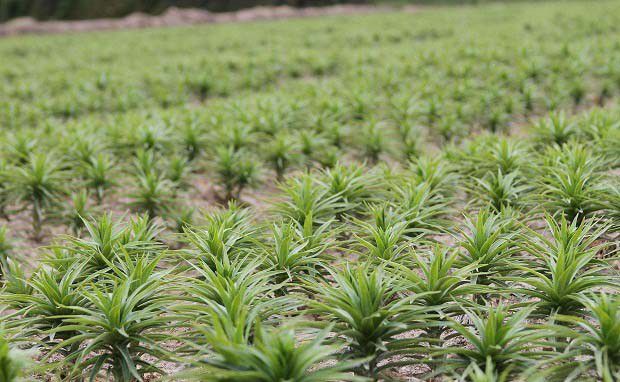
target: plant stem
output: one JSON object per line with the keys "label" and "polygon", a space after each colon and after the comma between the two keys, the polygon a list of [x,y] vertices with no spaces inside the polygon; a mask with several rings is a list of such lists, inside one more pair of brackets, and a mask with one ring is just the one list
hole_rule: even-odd
{"label": "plant stem", "polygon": [[35,199],[33,204],[32,217],[32,224],[33,232],[34,236],[33,237],[35,241],[40,242],[42,238],[41,232],[42,230],[42,216],[40,204],[39,200]]}

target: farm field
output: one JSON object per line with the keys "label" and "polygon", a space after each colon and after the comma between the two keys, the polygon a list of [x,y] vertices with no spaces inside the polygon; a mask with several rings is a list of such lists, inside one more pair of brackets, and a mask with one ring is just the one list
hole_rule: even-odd
{"label": "farm field", "polygon": [[384,11],[361,15],[45,36],[0,38],[0,381],[418,381],[620,381],[620,309],[618,256],[620,220],[620,1],[533,2],[420,8],[414,12]]}

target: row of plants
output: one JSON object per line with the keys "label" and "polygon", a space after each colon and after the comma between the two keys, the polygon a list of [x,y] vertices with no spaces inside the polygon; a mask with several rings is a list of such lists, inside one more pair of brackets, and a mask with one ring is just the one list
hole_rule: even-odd
{"label": "row of plants", "polygon": [[[274,179],[283,183],[287,193],[297,192],[297,183],[285,183],[286,176],[316,170],[329,188],[328,197],[337,194],[373,165],[377,165],[371,172],[379,184],[367,191],[359,184],[347,198],[359,198],[356,202],[363,204],[392,197],[388,179],[406,176],[432,181],[427,189],[399,188],[402,198],[415,198],[427,192],[425,199],[435,197],[437,185],[450,184],[449,191],[439,193],[455,202],[477,205],[489,203],[498,211],[504,206],[531,209],[543,206],[552,213],[563,213],[570,221],[593,216],[603,211],[618,215],[618,177],[608,170],[619,165],[617,144],[620,131],[616,110],[595,109],[577,117],[569,117],[559,112],[521,129],[528,133],[527,139],[484,133],[460,143],[452,142],[442,148],[428,148],[430,140],[415,128],[386,124],[368,125],[362,132],[333,124],[318,133],[299,132],[299,138],[279,133],[270,138],[268,132],[249,129],[230,129],[226,134],[216,133],[210,134],[198,124],[190,124],[179,133],[166,127],[135,129],[130,134],[107,137],[109,144],[96,136],[77,129],[57,139],[55,151],[41,152],[36,137],[26,133],[16,133],[7,143],[8,159],[0,164],[0,211],[9,226],[27,219],[32,223],[31,237],[38,240],[45,239],[45,226],[63,224],[76,235],[84,229],[82,218],[109,210],[121,213],[127,209],[153,217],[162,217],[172,229],[180,230],[185,222],[190,224],[196,205],[206,207],[209,203],[243,199],[243,190],[254,189],[259,191]],[[352,163],[353,168],[338,158],[343,158]],[[264,192],[255,205],[266,197]]]}
{"label": "row of plants", "polygon": [[142,216],[120,220],[108,213],[88,218],[74,216],[81,226],[74,235],[59,238],[43,253],[33,273],[23,266],[6,239],[3,248],[2,328],[11,345],[6,345],[7,375],[17,375],[23,364],[23,354],[37,355],[37,364],[26,370],[36,376],[61,380],[96,379],[100,374],[121,382],[168,374],[179,380],[371,380],[409,377],[478,380],[537,379],[545,380],[588,379],[614,380],[618,372],[615,335],[618,324],[616,251],[620,220],[617,177],[618,155],[610,139],[620,127],[611,111],[596,110],[578,118],[549,117],[530,127],[527,140],[487,134],[468,139],[465,144],[448,146],[434,157],[420,157],[404,167],[350,163],[289,175],[280,185],[280,191],[265,205],[249,208],[233,202],[227,207],[179,224],[180,234],[173,234],[153,212],[171,209],[158,204]]}
{"label": "row of plants", "polygon": [[382,381],[418,379],[435,381],[586,380],[611,382],[620,378],[618,239],[620,232],[620,128],[617,14],[614,1],[575,2],[490,5],[464,9],[431,9],[415,15],[391,13],[306,20],[6,39],[0,45],[0,155],[0,380],[99,381]]}
{"label": "row of plants", "polygon": [[[398,196],[387,202],[359,203],[345,194],[361,196],[372,187],[361,173],[348,182],[349,187],[330,196],[312,175],[295,179],[287,194],[271,206],[269,219],[261,219],[250,210],[231,203],[228,208],[206,215],[200,225],[186,225],[178,239],[186,244],[174,251],[163,245],[162,226],[146,216],[120,222],[107,214],[85,221],[85,235],[64,237],[48,248],[37,270],[28,276],[16,261],[8,258],[1,299],[6,311],[2,318],[3,336],[9,339],[3,369],[9,377],[20,373],[22,348],[39,354],[39,363],[28,372],[61,380],[96,379],[100,374],[117,381],[143,380],[152,375],[169,374],[180,380],[222,381],[243,380],[272,381],[375,380],[407,377],[482,380],[540,379],[547,380],[586,379],[612,381],[618,376],[618,312],[616,254],[617,221],[606,216],[567,220],[564,214],[541,214],[504,206],[498,212],[488,203],[453,221],[440,194],[447,184],[438,185],[428,202],[413,206]],[[428,191],[433,179],[417,180],[407,175],[390,184],[393,193],[400,197],[402,183]]]}
{"label": "row of plants", "polygon": [[[97,211],[129,209],[165,217],[171,226],[189,220],[193,206],[242,197],[243,190],[280,181],[289,173],[313,168],[332,168],[339,161],[389,162],[407,165],[446,146],[452,151],[475,133],[519,134],[525,125],[538,123],[532,118],[552,110],[552,117],[536,129],[540,130],[524,150],[537,151],[541,144],[572,139],[602,148],[593,154],[613,158],[617,128],[612,127],[614,115],[599,118],[595,113],[575,123],[567,115],[592,106],[613,104],[618,97],[614,12],[606,12],[610,4],[562,4],[562,16],[571,22],[559,23],[549,18],[558,8],[554,4],[489,6],[484,13],[475,9],[427,11],[411,24],[411,14],[368,15],[362,31],[356,22],[342,17],[337,24],[319,20],[1,40],[0,51],[7,60],[0,64],[0,211],[21,236],[50,237],[44,228],[63,222],[76,234],[82,227],[81,218]],[[237,84],[223,92],[212,90],[246,76],[260,85]],[[516,180],[498,173],[484,182],[512,182]],[[22,236],[24,212],[32,223],[32,232]],[[129,97],[134,100],[127,107],[110,106]],[[26,64],[35,57],[48,57],[39,65]],[[80,41],[97,41],[96,52]],[[589,131],[601,122],[602,131]],[[505,23],[504,15],[510,13],[514,18]]]}
{"label": "row of plants", "polygon": [[[431,100],[437,117],[453,118],[466,124],[486,113],[488,120],[483,123],[501,125],[513,116],[528,115],[536,110],[604,102],[618,91],[620,75],[617,64],[620,51],[615,41],[617,20],[614,1],[602,1],[592,5],[575,2],[563,3],[560,12],[553,2],[532,7],[522,4],[513,4],[500,8],[422,11],[419,15],[396,13],[363,16],[364,28],[346,18],[286,21],[278,24],[223,25],[195,27],[190,29],[156,30],[59,36],[42,39],[7,39],[0,42],[0,53],[5,59],[0,65],[0,99],[4,103],[0,121],[9,126],[40,126],[51,120],[77,119],[92,114],[124,113],[133,110],[177,108],[187,104],[222,98],[236,98],[259,92],[273,93],[283,88],[294,95],[300,87],[316,92],[326,88],[343,98],[368,102],[372,105],[394,93],[403,93],[409,98]],[[305,100],[309,94],[295,94]],[[96,50],[89,43],[96,40]]]}

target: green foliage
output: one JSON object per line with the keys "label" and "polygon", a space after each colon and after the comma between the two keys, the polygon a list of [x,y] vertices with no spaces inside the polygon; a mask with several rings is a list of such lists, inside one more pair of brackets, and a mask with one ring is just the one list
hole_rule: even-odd
{"label": "green foliage", "polygon": [[362,232],[358,238],[359,245],[364,249],[362,253],[367,256],[369,260],[379,260],[396,261],[400,260],[406,255],[406,251],[409,245],[406,240],[407,226],[407,222],[397,215],[387,206],[383,205],[370,210],[374,223],[359,222],[360,226]]}
{"label": "green foliage", "polygon": [[293,178],[288,182],[281,186],[282,191],[285,199],[275,204],[275,213],[281,216],[291,219],[296,222],[301,226],[304,226],[306,220],[312,218],[313,224],[321,224],[334,218],[340,212],[344,209],[343,203],[339,202],[339,194],[331,195],[329,190],[321,183],[309,174],[299,177]]}
{"label": "green foliage", "polygon": [[[92,381],[105,367],[107,374],[116,381],[142,380],[142,375],[146,373],[164,374],[153,362],[146,361],[142,357],[147,355],[156,359],[166,359],[167,351],[155,344],[162,335],[156,332],[166,327],[167,319],[163,314],[163,309],[168,303],[164,292],[165,282],[158,274],[153,273],[141,280],[123,279],[107,288],[103,286],[82,292],[89,307],[75,306],[76,314],[62,317],[67,325],[56,328],[53,332],[61,335],[66,332],[79,333],[66,339],[51,350],[50,355],[58,349],[81,343],[86,345],[82,348],[73,348],[64,359],[75,364],[70,373],[75,376],[87,374]],[[91,351],[97,355],[91,357]]]}
{"label": "green foliage", "polygon": [[84,224],[84,220],[91,215],[91,209],[89,205],[89,194],[87,190],[82,190],[72,195],[71,196],[71,202],[70,209],[66,212],[65,217],[74,235],[78,236],[85,226]]}
{"label": "green foliage", "polygon": [[190,186],[189,182],[189,178],[191,170],[190,163],[188,159],[182,156],[174,155],[169,159],[167,169],[165,172],[166,177],[169,179],[172,184],[172,187],[175,192],[186,189]]}
{"label": "green foliage", "polygon": [[185,241],[192,245],[188,251],[191,258],[196,258],[208,265],[212,269],[216,269],[221,264],[228,266],[232,260],[245,257],[249,249],[255,241],[254,230],[251,224],[249,211],[239,207],[235,202],[230,202],[228,208],[207,216],[206,226],[187,226],[184,231]]}
{"label": "green foliage", "polygon": [[215,160],[215,170],[219,181],[222,185],[224,192],[224,199],[227,200],[239,199],[240,195],[244,188],[254,185],[257,181],[259,167],[255,159],[249,156],[247,152],[243,151],[237,151],[232,147],[219,147],[217,153]]}
{"label": "green foliage", "polygon": [[571,338],[570,357],[575,357],[573,362],[567,362],[558,367],[551,368],[551,374],[557,376],[569,375],[588,374],[592,371],[596,371],[597,378],[604,381],[614,381],[620,373],[620,345],[618,333],[620,329],[620,302],[615,295],[600,294],[582,298],[582,303],[586,308],[586,316],[582,318],[577,316],[558,316],[557,319],[561,322],[570,324],[575,327],[560,326],[556,328],[559,334]]}
{"label": "green foliage", "polygon": [[541,119],[535,128],[534,133],[536,140],[545,145],[555,144],[561,146],[569,142],[572,138],[576,136],[577,131],[574,123],[567,121],[565,115],[561,114],[553,114],[547,119]]}
{"label": "green foliage", "polygon": [[12,245],[8,236],[7,231],[7,227],[3,225],[4,226],[0,226],[0,281],[8,270],[8,260],[10,255],[12,251]]}
{"label": "green foliage", "polygon": [[296,146],[290,136],[282,134],[275,137],[269,144],[267,148],[266,159],[267,163],[274,169],[278,180],[282,180],[286,171],[293,165],[299,161],[299,155]]}
{"label": "green foliage", "polygon": [[71,263],[76,260],[81,260],[86,262],[89,268],[95,271],[105,270],[120,259],[127,255],[131,257],[143,254],[154,255],[162,251],[162,245],[156,240],[161,231],[160,227],[146,216],[136,218],[131,220],[126,224],[113,218],[111,214],[103,214],[95,219],[83,220],[85,227],[85,234],[83,238],[67,237],[67,243],[59,248],[68,252],[69,258]]}
{"label": "green foliage", "polygon": [[424,304],[446,313],[460,312],[462,310],[455,303],[463,305],[467,303],[466,298],[477,291],[470,282],[477,263],[464,267],[458,267],[459,252],[455,251],[437,244],[432,250],[425,254],[412,253],[413,260],[411,266],[395,266],[394,273],[402,278],[403,288],[421,296],[420,300]]}
{"label": "green foliage", "polygon": [[471,188],[472,195],[476,195],[484,203],[489,203],[495,211],[501,211],[507,207],[518,207],[524,204],[523,198],[529,187],[524,185],[519,172],[513,172],[506,175],[502,174],[501,169],[496,173],[489,173],[483,179],[473,178],[475,183]]}
{"label": "green foliage", "polygon": [[146,212],[151,217],[161,216],[170,206],[173,201],[172,185],[170,181],[160,176],[153,172],[149,172],[143,175],[138,175],[135,188],[129,195],[131,199],[129,205],[135,209],[142,212]]}
{"label": "green foliage", "polygon": [[257,324],[255,339],[253,344],[231,342],[217,327],[209,333],[209,341],[213,346],[214,357],[205,359],[203,364],[180,375],[185,380],[208,381],[270,381],[275,382],[289,380],[304,382],[325,381],[360,381],[364,379],[351,375],[348,371],[361,363],[361,361],[338,362],[331,366],[318,366],[333,359],[340,347],[324,344],[329,332],[325,330],[313,336],[312,340],[297,344],[298,333],[292,328],[269,329],[263,328]]}
{"label": "green foliage", "polygon": [[432,190],[430,183],[421,183],[416,185],[410,184],[394,187],[392,198],[396,209],[403,217],[407,225],[407,235],[413,237],[428,235],[433,232],[444,231],[449,222],[444,218],[449,215],[449,199],[443,197],[440,193]]}
{"label": "green foliage", "polygon": [[24,374],[31,362],[29,353],[10,347],[10,341],[4,338],[4,332],[3,335],[0,339],[0,377],[2,381],[9,382],[18,382]]}
{"label": "green foliage", "polygon": [[49,209],[59,202],[59,198],[64,194],[66,175],[62,167],[61,161],[52,154],[39,153],[30,155],[24,164],[13,168],[7,171],[7,178],[9,179],[10,185],[7,191],[11,200],[23,204],[25,208],[30,208],[32,212],[32,226],[35,239],[40,240],[42,227],[44,220]]}
{"label": "green foliage", "polygon": [[605,207],[613,225],[613,230],[617,232],[620,228],[620,185],[610,185],[608,189],[601,196],[606,199],[603,203]]}
{"label": "green foliage", "polygon": [[86,182],[86,186],[93,191],[99,205],[103,200],[105,191],[115,185],[114,177],[112,171],[115,165],[115,163],[106,155],[100,153],[96,156],[89,158],[84,166],[83,172],[83,176]]}
{"label": "green foliage", "polygon": [[478,283],[485,284],[491,281],[494,276],[510,274],[515,262],[514,256],[519,250],[518,243],[516,239],[518,232],[516,225],[510,217],[506,217],[487,209],[488,210],[480,210],[475,218],[466,216],[463,237],[460,244],[464,250],[459,261],[467,265],[474,265],[477,272],[475,278]]}
{"label": "green foliage", "polygon": [[548,152],[545,158],[546,163],[542,170],[540,181],[540,193],[541,201],[548,210],[554,213],[563,215],[570,221],[576,219],[580,221],[591,216],[602,208],[599,200],[600,194],[600,184],[603,180],[602,167],[604,163],[601,159],[591,154],[590,150],[580,145],[566,145],[561,148],[553,149]]}
{"label": "green foliage", "polygon": [[400,290],[392,283],[392,278],[380,268],[371,270],[366,266],[361,266],[354,268],[347,266],[341,271],[329,271],[334,281],[333,285],[325,283],[307,286],[313,293],[316,301],[309,301],[313,313],[318,314],[327,322],[334,323],[333,331],[346,340],[349,348],[348,353],[354,357],[368,357],[368,361],[363,364],[359,370],[360,374],[375,377],[379,371],[378,365],[381,360],[388,357],[390,342],[395,340],[395,336],[408,330],[407,323],[411,320],[410,301],[406,298],[395,298]]}
{"label": "green foliage", "polygon": [[289,283],[291,288],[301,280],[307,277],[318,277],[327,264],[330,257],[325,254],[321,247],[313,246],[309,246],[308,241],[304,241],[303,232],[298,232],[295,225],[290,223],[284,223],[279,226],[274,224],[273,231],[273,244],[265,248],[265,266],[269,269],[278,273],[274,277],[278,284]]}
{"label": "green foliage", "polygon": [[360,145],[364,159],[368,160],[370,164],[374,164],[378,162],[380,156],[387,150],[388,144],[386,141],[387,135],[385,126],[380,123],[372,122],[362,128],[360,135]]}
{"label": "green foliage", "polygon": [[[620,117],[619,16],[614,1],[602,0],[431,8],[413,15],[399,11],[272,22],[1,39],[0,46],[0,259],[2,270],[0,285],[0,370],[6,378],[133,381],[157,378],[230,381],[417,380],[618,380],[617,341],[618,234],[620,223],[618,182]],[[38,367],[24,369],[18,361],[22,352],[37,352]],[[32,243],[25,228],[30,212],[40,243]]]}
{"label": "green foliage", "polygon": [[333,167],[324,171],[323,180],[328,189],[327,196],[337,198],[337,202],[342,204],[348,212],[353,212],[358,211],[363,207],[363,203],[367,203],[376,199],[373,194],[377,189],[373,183],[377,179],[375,174],[366,172],[367,169],[363,166],[355,164],[347,165],[336,163]]}
{"label": "green foliage", "polygon": [[530,328],[526,320],[533,309],[521,309],[515,312],[510,312],[508,308],[500,303],[497,307],[488,307],[486,314],[465,309],[467,318],[471,321],[472,326],[466,326],[454,320],[450,322],[450,327],[467,341],[468,347],[454,347],[437,351],[436,354],[457,354],[459,358],[444,360],[446,364],[457,369],[469,365],[471,361],[479,367],[487,367],[489,363],[496,372],[509,374],[524,370],[534,364],[537,354],[545,353],[536,349],[547,344],[545,336],[549,334],[545,330]]}
{"label": "green foliage", "polygon": [[548,215],[546,219],[551,237],[531,231],[524,238],[525,242],[523,248],[532,258],[532,263],[520,266],[524,275],[513,280],[527,287],[518,292],[538,299],[537,306],[542,312],[556,312],[564,314],[579,312],[583,306],[580,299],[580,295],[605,287],[616,288],[615,278],[605,272],[607,268],[604,260],[598,260],[597,255],[607,244],[593,245],[605,231],[606,227],[596,228],[594,222],[590,221],[568,223],[563,217],[558,224]]}

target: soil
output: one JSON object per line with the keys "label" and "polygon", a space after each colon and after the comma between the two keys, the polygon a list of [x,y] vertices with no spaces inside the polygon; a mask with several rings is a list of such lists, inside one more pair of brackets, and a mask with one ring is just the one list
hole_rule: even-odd
{"label": "soil", "polygon": [[[241,10],[233,12],[215,13],[199,9],[186,9],[171,7],[165,13],[155,16],[142,13],[135,13],[119,19],[100,19],[73,21],[41,21],[28,17],[18,18],[0,25],[0,36],[9,36],[27,34],[50,34],[80,32],[103,30],[132,29],[143,28],[166,27],[212,23],[247,22],[251,21],[311,17],[333,15],[360,14],[394,10],[393,7],[364,5],[336,5],[334,6],[298,8],[288,6],[258,7]],[[399,9],[408,12],[414,12],[418,7],[408,6]]]}

